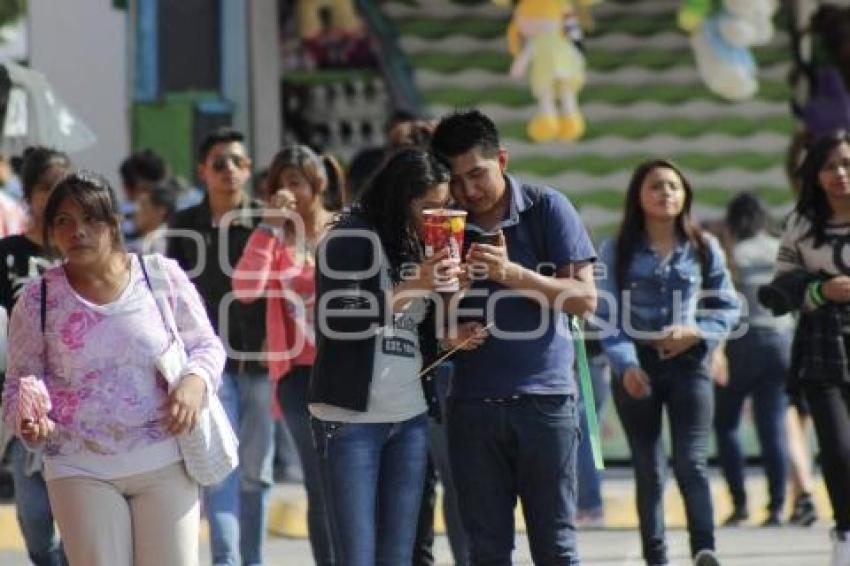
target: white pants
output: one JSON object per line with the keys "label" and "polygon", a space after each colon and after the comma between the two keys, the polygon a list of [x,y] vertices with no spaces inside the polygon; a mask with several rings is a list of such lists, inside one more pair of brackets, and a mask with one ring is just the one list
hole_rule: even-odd
{"label": "white pants", "polygon": [[52,510],[59,527],[65,551],[71,566],[197,566],[200,515],[199,498],[199,487],[186,473],[183,463],[179,462],[154,471],[115,480],[100,480],[88,477],[65,477],[50,481],[47,485]]}

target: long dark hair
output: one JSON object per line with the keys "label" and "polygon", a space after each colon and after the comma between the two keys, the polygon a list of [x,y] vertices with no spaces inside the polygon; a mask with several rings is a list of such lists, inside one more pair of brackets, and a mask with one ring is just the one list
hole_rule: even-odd
{"label": "long dark hair", "polygon": [[640,164],[633,173],[627,191],[624,208],[624,216],[616,240],[616,254],[615,277],[619,288],[623,289],[637,241],[646,236],[645,229],[646,225],[644,212],[641,207],[640,194],[644,181],[651,171],[657,168],[665,168],[674,171],[680,179],[685,192],[685,201],[682,209],[675,222],[676,233],[679,238],[687,240],[695,249],[699,258],[704,278],[709,265],[709,252],[708,245],[702,232],[692,219],[690,213],[693,197],[693,192],[690,184],[680,169],[672,161],[665,159],[651,159]]}
{"label": "long dark hair", "polygon": [[801,187],[795,210],[802,217],[809,221],[811,228],[808,235],[813,236],[814,247],[818,247],[825,242],[825,227],[833,213],[819,179],[820,172],[832,152],[843,143],[850,144],[850,134],[844,131],[839,131],[818,138],[810,147],[799,169],[799,175]]}
{"label": "long dark hair", "polygon": [[403,148],[392,154],[368,186],[350,213],[364,218],[377,232],[389,262],[391,278],[396,282],[400,280],[400,271],[404,263],[421,261],[423,254],[422,245],[416,232],[411,214],[411,204],[413,200],[424,196],[430,189],[439,184],[448,182],[450,175],[448,169],[429,152],[418,148]]}

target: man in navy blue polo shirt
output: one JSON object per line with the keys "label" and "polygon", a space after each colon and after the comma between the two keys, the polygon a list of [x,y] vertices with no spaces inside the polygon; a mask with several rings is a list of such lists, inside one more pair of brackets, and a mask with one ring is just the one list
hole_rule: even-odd
{"label": "man in navy blue polo shirt", "polygon": [[469,212],[467,238],[480,241],[483,233],[497,234],[489,243],[473,243],[466,257],[475,281],[461,305],[463,315],[493,323],[488,340],[475,351],[457,353],[455,375],[449,397],[447,421],[450,457],[464,526],[469,536],[473,564],[510,565],[514,542],[514,508],[518,496],[522,503],[532,556],[536,565],[559,566],[579,564],[574,523],[576,505],[577,389],[573,374],[574,356],[567,315],[584,316],[595,311],[596,297],[592,265],[596,255],[587,233],[569,199],[549,187],[534,187],[504,173],[508,159],[492,120],[475,110],[443,117],[433,134],[432,147],[452,167],[451,190],[457,202]]}

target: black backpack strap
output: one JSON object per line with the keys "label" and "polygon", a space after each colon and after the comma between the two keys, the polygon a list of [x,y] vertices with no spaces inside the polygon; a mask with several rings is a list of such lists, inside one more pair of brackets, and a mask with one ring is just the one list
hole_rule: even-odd
{"label": "black backpack strap", "polygon": [[47,305],[47,285],[46,276],[42,274],[40,285],[41,283],[40,310],[40,321],[42,334],[44,334],[46,329]]}

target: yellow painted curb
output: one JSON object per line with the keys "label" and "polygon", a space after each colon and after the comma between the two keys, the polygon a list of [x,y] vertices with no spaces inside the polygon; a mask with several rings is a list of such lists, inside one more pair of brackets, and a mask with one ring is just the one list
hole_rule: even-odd
{"label": "yellow painted curb", "polygon": [[[272,535],[294,538],[307,538],[306,511],[306,501],[302,496],[289,499],[278,499],[271,502],[269,511],[268,530]],[[638,521],[635,500],[634,484],[629,481],[627,489],[622,489],[623,482],[617,482],[618,490],[603,485],[603,496],[605,511],[605,520],[602,528],[627,529],[638,529]],[[751,518],[746,524],[758,525],[766,518],[767,494],[766,481],[761,477],[747,478],[747,487],[750,504]],[[675,482],[670,478],[665,493],[665,522],[669,528],[683,528],[687,525],[684,505]],[[725,483],[719,477],[713,477],[711,484],[712,498],[714,506],[715,524],[719,526],[731,512],[732,506]],[[815,502],[820,519],[831,517],[830,505],[823,481],[817,481],[815,488]],[[435,512],[435,533],[445,534],[445,522],[442,513],[442,495],[439,491]],[[515,510],[516,532],[526,532],[521,504]],[[790,512],[790,501],[787,510],[782,517],[787,517]]]}
{"label": "yellow painted curb", "polygon": [[[273,498],[269,506],[268,529],[270,535],[301,539],[307,539],[306,502],[304,495]],[[618,481],[607,486],[603,483],[603,497],[605,505],[605,528],[632,529],[637,528],[634,487],[633,483]],[[9,503],[0,505],[0,551],[8,550],[21,551],[25,548],[17,523],[14,505]],[[751,519],[748,524],[757,525],[765,518],[766,498],[767,491],[764,477],[747,478],[747,486],[750,503]],[[665,507],[666,523],[670,528],[685,527],[685,516],[684,507],[675,482],[670,480],[665,495]],[[724,483],[719,477],[714,477],[711,484],[716,524],[720,524],[731,512],[731,503]],[[818,480],[815,491],[815,503],[821,520],[830,520],[831,508],[823,482]],[[438,491],[438,499],[435,512],[435,532],[445,534],[445,523],[442,514],[441,495]],[[525,532],[525,527],[521,507],[516,506],[516,532]],[[208,540],[208,526],[205,520],[201,528],[201,540]]]}
{"label": "yellow painted curb", "polygon": [[[25,544],[18,525],[15,511],[15,507],[13,503],[0,504],[0,551],[25,551]],[[206,541],[209,539],[209,530],[207,520],[201,522],[200,535],[200,541]]]}
{"label": "yellow painted curb", "polygon": [[0,550],[17,550],[25,548],[24,542],[17,523],[15,508],[13,504],[4,504],[0,506]]}
{"label": "yellow painted curb", "polygon": [[291,499],[274,499],[270,502],[268,520],[268,532],[276,536],[294,538],[302,538],[306,539],[308,537],[306,516],[307,512],[306,498],[300,497]]}

